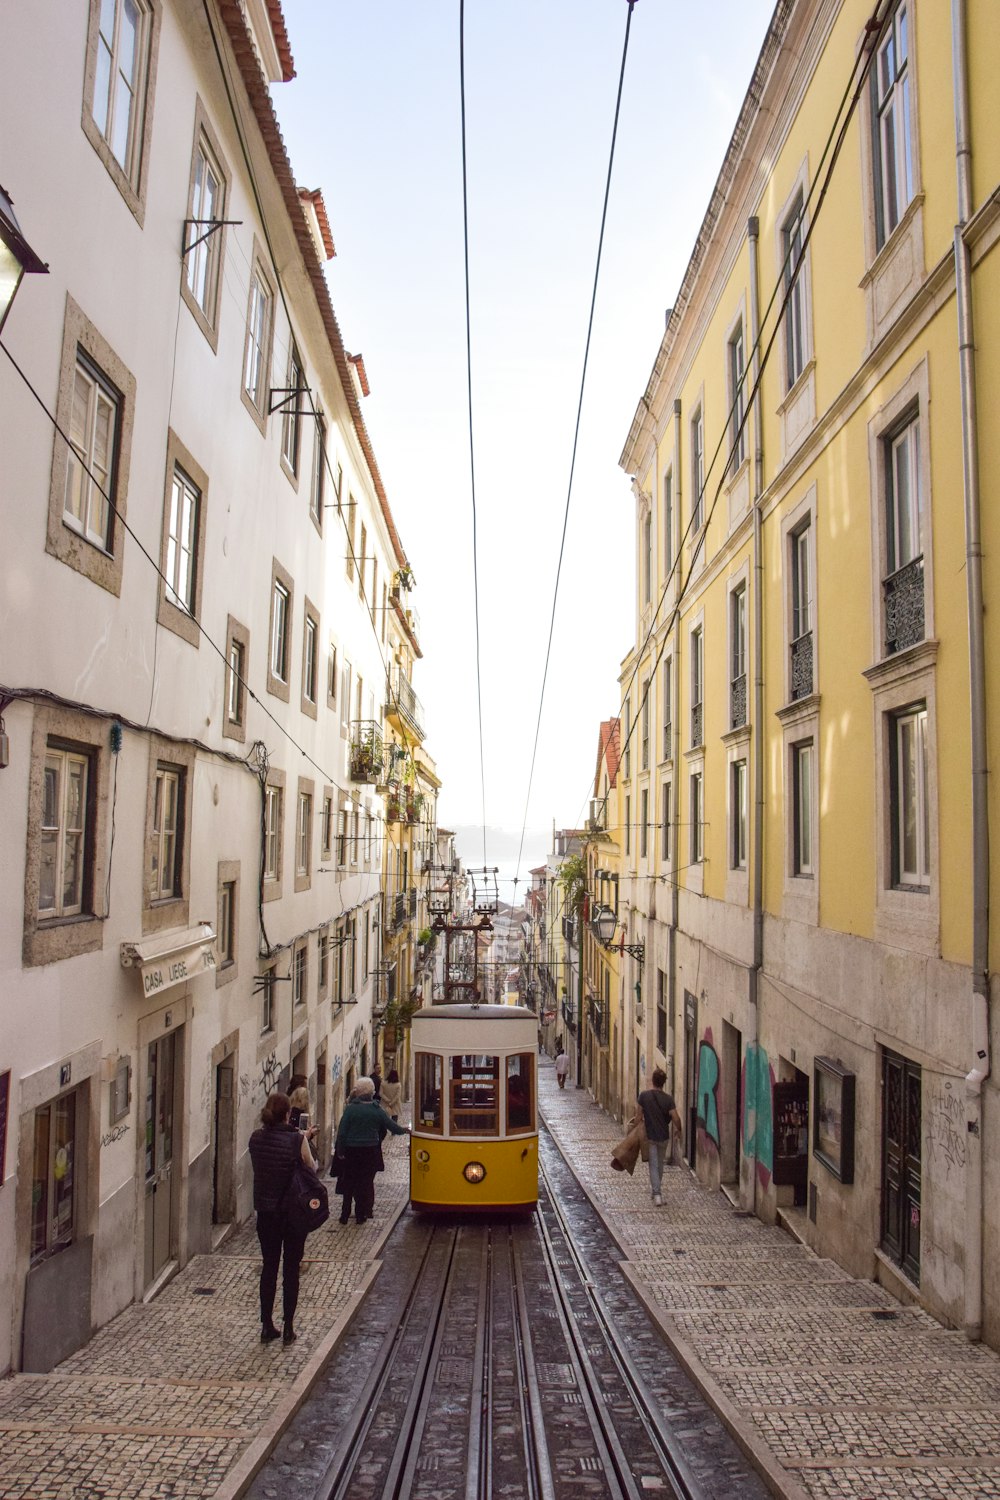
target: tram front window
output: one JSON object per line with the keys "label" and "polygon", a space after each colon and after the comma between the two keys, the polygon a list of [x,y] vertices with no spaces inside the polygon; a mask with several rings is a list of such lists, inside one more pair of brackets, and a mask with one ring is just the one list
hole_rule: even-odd
{"label": "tram front window", "polygon": [[509,1134],[532,1129],[534,1125],[534,1105],[532,1084],[534,1057],[530,1052],[509,1056],[506,1060],[507,1088],[507,1129]]}
{"label": "tram front window", "polygon": [[417,1120],[419,1130],[441,1133],[442,1128],[442,1098],[443,1060],[441,1056],[418,1052],[415,1059]]}
{"label": "tram front window", "polygon": [[496,1135],[498,1130],[499,1057],[484,1055],[465,1055],[452,1057],[450,1128],[452,1135]]}

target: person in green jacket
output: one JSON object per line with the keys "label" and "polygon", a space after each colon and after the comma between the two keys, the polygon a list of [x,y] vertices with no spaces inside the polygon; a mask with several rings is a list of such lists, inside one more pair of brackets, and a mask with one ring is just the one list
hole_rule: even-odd
{"label": "person in green jacket", "polygon": [[340,1223],[348,1223],[353,1200],[357,1224],[361,1224],[372,1217],[374,1202],[374,1176],[382,1167],[381,1142],[388,1131],[399,1136],[409,1134],[408,1127],[397,1124],[375,1101],[375,1086],[371,1078],[366,1077],[359,1080],[352,1090],[338,1127],[334,1153],[344,1164],[338,1174],[337,1191],[343,1195]]}

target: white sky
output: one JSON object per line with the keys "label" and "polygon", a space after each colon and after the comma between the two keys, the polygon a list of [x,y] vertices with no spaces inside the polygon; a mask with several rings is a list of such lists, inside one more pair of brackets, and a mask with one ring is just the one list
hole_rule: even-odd
{"label": "white sky", "polygon": [[[773,0],[635,0],[566,548],[533,786],[527,799],[627,10],[626,0],[466,0],[465,46],[473,387],[486,824],[529,835],[520,872],[538,861],[551,825],[576,826],[592,793],[600,721],[618,712],[618,667],[634,638],[634,515],[629,483],[617,464],[766,31]],[[430,751],[444,780],[438,819],[446,827],[483,823],[478,729],[464,298],[458,0],[283,0],[298,78],[273,93],[298,182],[322,188],[338,253],[327,275],[347,349],[364,356],[372,392],[363,409],[400,535],[414,570],[424,658],[414,672]],[[483,861],[480,841],[459,849],[469,864]]]}

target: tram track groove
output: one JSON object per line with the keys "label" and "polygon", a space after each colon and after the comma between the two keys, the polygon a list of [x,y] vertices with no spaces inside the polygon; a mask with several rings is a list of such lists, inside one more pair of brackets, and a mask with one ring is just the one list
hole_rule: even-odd
{"label": "tram track groove", "polygon": [[527,1500],[556,1500],[556,1492],[548,1454],[544,1417],[534,1357],[522,1263],[516,1236],[509,1226],[508,1236],[511,1276],[512,1327],[517,1365],[519,1395],[526,1463],[525,1473],[530,1487]]}

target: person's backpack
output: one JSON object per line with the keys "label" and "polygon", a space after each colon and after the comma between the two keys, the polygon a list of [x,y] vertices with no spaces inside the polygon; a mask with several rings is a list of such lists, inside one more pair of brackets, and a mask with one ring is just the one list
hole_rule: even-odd
{"label": "person's backpack", "polygon": [[329,1217],[328,1191],[313,1168],[308,1167],[299,1157],[296,1162],[289,1185],[282,1200],[282,1209],[292,1230],[304,1234],[319,1228]]}

